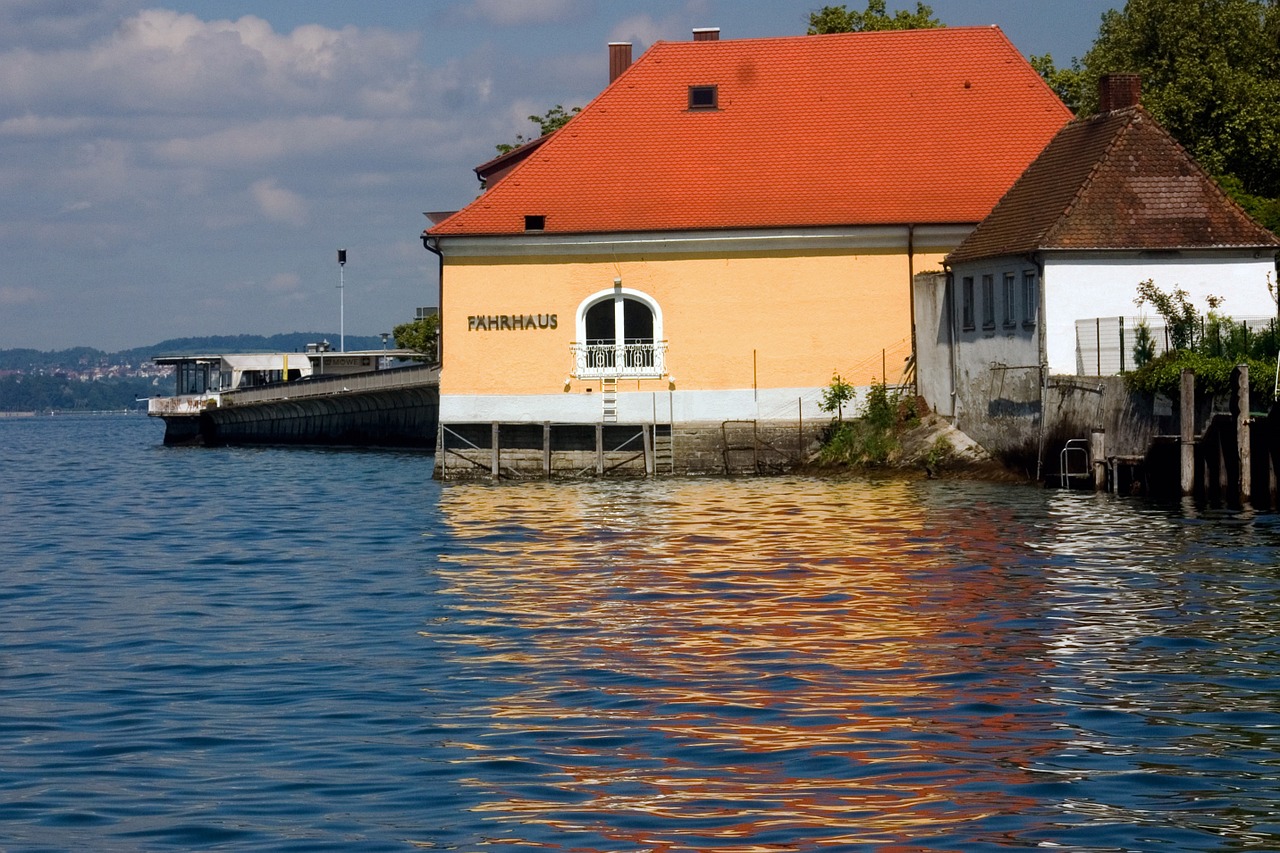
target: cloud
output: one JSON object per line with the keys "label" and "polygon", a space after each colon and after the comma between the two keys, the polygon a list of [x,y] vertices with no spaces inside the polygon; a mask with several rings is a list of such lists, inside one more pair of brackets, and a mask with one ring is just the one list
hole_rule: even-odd
{"label": "cloud", "polygon": [[274,274],[264,287],[268,292],[283,296],[289,296],[298,294],[301,286],[301,277],[296,273],[287,272]]}
{"label": "cloud", "polygon": [[[311,24],[282,31],[257,16],[217,21],[159,7],[136,11],[145,0],[0,0],[0,252],[6,257],[8,285],[0,294],[0,337],[12,345],[132,342],[186,333],[267,328],[283,321],[268,311],[248,317],[233,300],[216,298],[206,311],[190,310],[212,294],[225,294],[228,281],[250,282],[267,306],[288,306],[288,324],[329,324],[329,312],[313,308],[305,286],[325,265],[294,229],[333,245],[403,244],[404,250],[371,253],[361,281],[379,300],[378,326],[427,299],[421,291],[438,269],[414,237],[422,228],[421,210],[460,206],[477,195],[471,167],[493,155],[493,145],[533,128],[525,117],[562,100],[568,106],[586,102],[583,80],[604,75],[603,51],[530,56],[503,50],[500,38],[464,39],[428,64],[422,41],[444,34]],[[520,7],[505,20],[545,21],[592,7],[584,0],[557,0]],[[58,321],[52,306],[80,305],[81,324]],[[33,38],[15,38],[6,25],[40,26]],[[500,15],[499,6],[482,4],[486,15]]]}
{"label": "cloud", "polygon": [[44,300],[45,296],[41,291],[35,288],[29,287],[0,286],[0,305],[9,306],[18,306],[36,303]]}
{"label": "cloud", "polygon": [[251,188],[251,193],[261,212],[270,220],[297,226],[306,224],[308,217],[307,202],[299,195],[279,186],[274,178],[264,178],[254,183]]}
{"label": "cloud", "polygon": [[550,23],[560,21],[568,22],[585,13],[586,4],[580,0],[519,0],[515,2],[508,0],[473,0],[470,14],[496,26],[511,27]]}

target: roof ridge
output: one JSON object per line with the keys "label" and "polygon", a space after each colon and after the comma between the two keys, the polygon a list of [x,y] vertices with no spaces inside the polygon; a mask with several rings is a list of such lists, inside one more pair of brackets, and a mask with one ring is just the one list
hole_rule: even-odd
{"label": "roof ridge", "polygon": [[1105,166],[1110,162],[1119,140],[1129,132],[1141,107],[1135,106],[1120,110],[1092,115],[1080,120],[1082,124],[1094,121],[1110,119],[1118,113],[1125,111],[1130,113],[1123,124],[1113,132],[1101,156],[1095,160],[1084,180],[1080,183],[1066,207],[1055,219],[1053,223],[1041,236],[1041,243],[1050,244],[1060,231],[1068,227],[1071,215],[1087,198],[1096,178]]}
{"label": "roof ridge", "polygon": [[[433,236],[516,236],[531,216],[545,215],[544,231],[558,233],[906,222],[977,222],[1047,139],[1073,117],[996,25],[907,31],[709,41],[655,42],[562,128],[454,216],[430,229]],[[694,83],[718,84],[719,109],[689,110],[686,89]],[[942,132],[944,125],[975,122],[993,115],[1008,116],[1013,130],[986,125],[962,137]],[[836,141],[855,129],[857,155],[868,159],[863,168],[849,169]],[[814,173],[830,177],[820,190],[811,186]],[[600,178],[600,168],[613,170],[607,182]],[[903,185],[922,188],[903,195]],[[725,146],[743,146],[731,155]]]}

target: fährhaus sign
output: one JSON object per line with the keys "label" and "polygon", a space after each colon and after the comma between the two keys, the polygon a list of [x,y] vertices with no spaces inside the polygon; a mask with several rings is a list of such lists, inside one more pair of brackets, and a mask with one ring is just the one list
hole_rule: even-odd
{"label": "f\u00e4hrhaus sign", "polygon": [[522,315],[468,315],[468,325],[469,331],[490,331],[553,330],[557,328],[559,317],[555,314],[526,314]]}

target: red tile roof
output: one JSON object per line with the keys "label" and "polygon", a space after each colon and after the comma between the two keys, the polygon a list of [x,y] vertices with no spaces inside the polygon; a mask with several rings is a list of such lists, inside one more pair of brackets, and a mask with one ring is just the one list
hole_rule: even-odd
{"label": "red tile roof", "polygon": [[[546,233],[566,233],[877,224],[978,222],[1071,115],[998,28],[991,27],[882,32],[727,41],[658,42],[564,128],[476,201],[430,231],[435,236],[516,234],[525,230],[525,215],[544,216]],[[718,86],[718,110],[689,110],[689,86]]]}
{"label": "red tile roof", "polygon": [[1140,107],[1130,107],[1074,121],[1061,130],[977,228],[945,259],[952,264],[980,259],[1048,250],[1099,249],[1173,250],[1178,249],[1280,246],[1280,239],[1254,221],[1230,199],[1159,124]]}

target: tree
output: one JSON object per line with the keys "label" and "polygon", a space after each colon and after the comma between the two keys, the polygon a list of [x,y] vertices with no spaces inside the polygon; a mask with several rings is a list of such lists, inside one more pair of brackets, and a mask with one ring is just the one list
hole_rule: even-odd
{"label": "tree", "polygon": [[398,348],[412,350],[425,354],[431,362],[437,359],[437,343],[439,327],[439,314],[432,314],[397,326],[393,327],[393,337]]}
{"label": "tree", "polygon": [[886,11],[886,0],[868,0],[866,12],[850,11],[843,5],[822,7],[819,11],[810,13],[808,35],[819,34],[938,28],[946,26],[933,17],[933,8],[917,1],[915,13],[899,9],[891,17]]}
{"label": "tree", "polygon": [[558,103],[543,116],[531,115],[527,118],[539,126],[540,132],[538,136],[526,138],[523,134],[517,134],[514,144],[497,144],[496,148],[500,154],[504,154],[526,143],[558,130],[577,114],[581,111],[581,107],[574,107],[567,111]]}
{"label": "tree", "polygon": [[1047,53],[1042,56],[1030,55],[1029,60],[1033,68],[1066,106],[1074,112],[1080,113],[1083,91],[1083,72],[1078,59],[1073,59],[1071,68],[1057,68],[1051,55]]}
{"label": "tree", "polygon": [[838,422],[843,422],[843,407],[854,399],[856,392],[855,388],[841,377],[838,372],[834,372],[830,385],[822,392],[818,408],[825,412],[836,412]]}
{"label": "tree", "polygon": [[1252,197],[1260,206],[1280,195],[1280,76],[1274,72],[1280,60],[1280,4],[1274,0],[1128,0],[1123,9],[1105,12],[1098,37],[1083,60],[1079,82],[1080,108],[1088,113],[1097,108],[1097,78],[1109,72],[1133,72],[1143,76],[1143,106],[1214,176],[1238,178],[1235,192]]}

